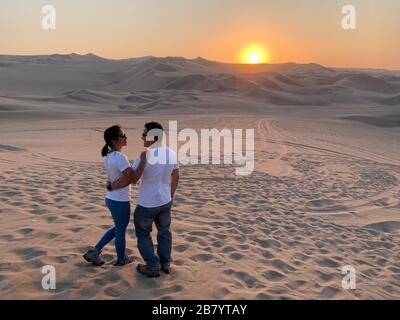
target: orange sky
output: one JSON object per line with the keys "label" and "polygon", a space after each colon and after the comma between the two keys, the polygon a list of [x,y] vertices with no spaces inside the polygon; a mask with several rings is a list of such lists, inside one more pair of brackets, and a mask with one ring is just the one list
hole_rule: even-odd
{"label": "orange sky", "polygon": [[[201,57],[224,62],[241,62],[240,57],[244,49],[253,44],[257,44],[263,48],[271,63],[294,61],[301,63],[316,62],[327,66],[350,67],[366,67],[400,69],[400,41],[398,41],[400,0],[354,0],[350,1],[290,0],[271,1],[267,0],[191,0],[116,0],[112,1],[104,0],[0,0],[0,54],[23,54],[86,53],[90,52],[110,58],[121,58],[145,56],[183,56],[189,58]],[[357,30],[347,32],[341,28],[342,6],[351,2],[357,10]],[[52,3],[56,9],[56,30],[46,31],[41,28],[41,6]]]}

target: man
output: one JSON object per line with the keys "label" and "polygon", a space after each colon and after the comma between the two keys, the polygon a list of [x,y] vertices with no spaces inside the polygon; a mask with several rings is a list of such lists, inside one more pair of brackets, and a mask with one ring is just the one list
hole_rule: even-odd
{"label": "man", "polygon": [[[139,264],[136,269],[141,273],[150,277],[159,277],[161,270],[167,274],[171,272],[170,266],[171,260],[172,240],[172,236],[170,227],[171,223],[171,210],[173,197],[178,185],[179,177],[179,167],[176,155],[172,150],[166,147],[161,144],[163,136],[163,128],[158,122],[148,122],[145,126],[142,136],[144,146],[148,148],[147,158],[147,162],[141,178],[137,200],[137,206],[134,212],[134,221],[138,248],[141,255],[146,264]],[[111,190],[122,188],[131,182],[122,178],[111,185]],[[154,248],[151,235],[153,222],[157,229],[157,256],[154,252]],[[135,171],[140,163],[140,156],[133,163],[132,167]]]}

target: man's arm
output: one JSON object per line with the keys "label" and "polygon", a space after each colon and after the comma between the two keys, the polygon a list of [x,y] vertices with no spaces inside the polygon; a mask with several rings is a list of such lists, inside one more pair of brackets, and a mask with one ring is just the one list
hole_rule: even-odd
{"label": "man's arm", "polygon": [[126,187],[127,186],[132,183],[136,184],[142,175],[145,167],[146,161],[146,151],[145,151],[141,153],[141,161],[137,169],[133,170],[132,168],[128,168],[122,172],[122,176],[116,182],[112,183],[111,184],[111,189],[114,190]]}
{"label": "man's arm", "polygon": [[171,178],[171,197],[173,197],[178,185],[179,179],[179,169],[175,169],[172,171]]}

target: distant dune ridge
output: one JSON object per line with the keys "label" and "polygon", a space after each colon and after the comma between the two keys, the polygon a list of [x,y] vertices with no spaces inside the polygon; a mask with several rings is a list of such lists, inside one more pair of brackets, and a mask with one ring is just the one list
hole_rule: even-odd
{"label": "distant dune ridge", "polygon": [[[124,100],[132,104],[131,109],[143,107],[148,103],[159,99],[148,97],[148,101],[143,101],[142,91],[155,95],[160,92],[167,95],[160,100],[166,101],[169,93],[173,92],[174,96],[185,96],[185,92],[190,91],[216,95],[220,94],[251,98],[268,105],[331,105],[335,104],[382,105],[398,105],[400,93],[400,71],[328,68],[314,63],[306,64],[289,63],[252,65],[221,63],[207,60],[202,58],[188,59],[177,57],[146,57],[117,60],[105,59],[92,54],[83,55],[73,54],[54,54],[45,56],[0,56],[0,97],[9,99],[13,105],[17,105],[21,95],[39,97],[63,104],[88,103],[103,105],[116,101],[113,107],[117,110],[119,105],[124,105]],[[7,103],[1,102],[1,111],[7,110]],[[157,102],[152,107],[157,108]]]}

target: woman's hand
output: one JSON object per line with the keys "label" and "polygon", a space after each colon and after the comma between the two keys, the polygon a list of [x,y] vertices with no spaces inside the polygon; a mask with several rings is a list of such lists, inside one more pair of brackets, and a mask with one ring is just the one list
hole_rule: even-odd
{"label": "woman's hand", "polygon": [[108,191],[112,191],[112,189],[111,182],[109,181],[107,181],[106,187]]}
{"label": "woman's hand", "polygon": [[139,165],[134,172],[131,178],[131,183],[136,184],[141,177],[143,173],[145,165],[147,161],[147,150],[142,152],[141,151],[140,158],[141,161],[140,161]]}
{"label": "woman's hand", "polygon": [[140,154],[141,161],[144,161],[144,163],[147,159],[147,151],[148,150],[144,151]]}

